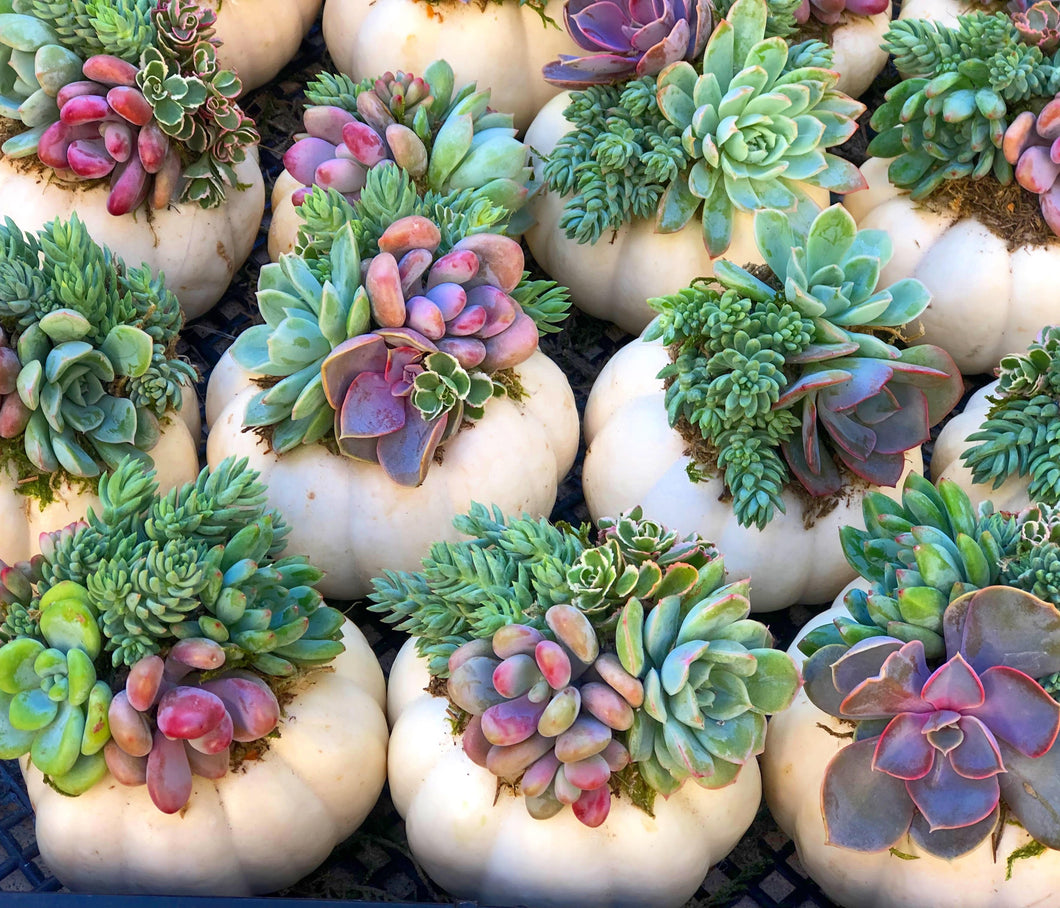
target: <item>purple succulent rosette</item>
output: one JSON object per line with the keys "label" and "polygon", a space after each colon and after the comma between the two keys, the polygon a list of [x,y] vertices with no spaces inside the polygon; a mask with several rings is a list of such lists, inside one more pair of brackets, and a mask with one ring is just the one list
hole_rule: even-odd
{"label": "purple succulent rosette", "polygon": [[943,614],[946,661],[932,669],[920,639],[906,642],[887,636],[870,637],[850,647],[836,643],[817,650],[804,666],[806,691],[812,703],[831,715],[856,723],[855,740],[832,759],[824,775],[822,801],[829,844],[872,853],[899,846],[907,834],[924,851],[947,860],[969,852],[991,836],[1006,809],[1040,844],[1060,849],[1060,748],[1055,747],[1060,726],[1060,706],[1035,679],[1060,671],[1060,610],[1027,592],[995,585],[957,598]]}
{"label": "purple succulent rosette", "polygon": [[563,55],[543,68],[544,78],[551,83],[564,87],[582,87],[592,84],[608,84],[658,73],[667,66],[681,60],[694,61],[701,55],[711,32],[713,19],[709,0],[569,0],[564,7],[565,24],[574,41],[589,53],[583,56]]}
{"label": "purple succulent rosette", "polygon": [[890,0],[803,0],[795,13],[795,21],[800,25],[806,24],[811,17],[827,25],[837,25],[845,14],[860,16],[872,16],[883,12],[890,8]]}

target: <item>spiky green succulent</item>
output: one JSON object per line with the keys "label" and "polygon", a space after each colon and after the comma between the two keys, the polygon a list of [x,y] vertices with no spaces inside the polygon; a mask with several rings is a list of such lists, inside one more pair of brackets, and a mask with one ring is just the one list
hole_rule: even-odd
{"label": "spiky green succulent", "polygon": [[1060,508],[1055,505],[1039,504],[1022,513],[1022,520],[1012,556],[1002,566],[1002,582],[1024,590],[1054,605],[1060,606]]}
{"label": "spiky green succulent", "polygon": [[986,420],[968,439],[976,443],[961,454],[962,460],[973,471],[973,482],[990,484],[997,489],[1009,476],[1028,476],[1028,496],[1033,501],[1055,506],[1060,500],[1060,328],[1048,326],[1030,346],[1027,353],[1007,356],[1001,360],[997,392],[988,398],[991,405]]}
{"label": "spiky green succulent", "polygon": [[783,38],[764,38],[767,15],[766,0],[738,0],[712,34],[703,57],[701,73],[684,60],[669,67],[659,75],[657,96],[660,113],[681,132],[682,146],[693,166],[670,184],[660,205],[656,228],[663,233],[681,230],[702,207],[703,240],[711,256],[722,255],[731,242],[734,213],[772,207],[793,213],[804,227],[818,210],[806,193],[806,185],[843,193],[864,187],[864,181],[856,166],[824,150],[847,140],[856,129],[856,118],[865,107],[834,88],[839,76],[830,69],[807,67],[788,70],[789,50]]}
{"label": "spiky green succulent", "polygon": [[1002,150],[1005,131],[1012,118],[1038,98],[1051,99],[1060,87],[1060,71],[1040,48],[1023,43],[1018,29],[1006,14],[977,12],[959,17],[955,27],[918,19],[894,21],[885,36],[884,48],[895,55],[896,66],[908,78],[887,92],[885,103],[874,113],[870,124],[878,133],[869,146],[869,154],[894,159],[887,170],[891,183],[909,190],[914,201],[927,197],[945,181],[964,178],[979,179],[991,173],[1002,185],[1011,182],[1013,171]]}
{"label": "spiky green succulent", "polygon": [[178,300],[145,268],[128,269],[119,258],[93,242],[76,214],[68,223],[53,221],[37,234],[23,233],[9,218],[0,228],[0,240],[4,253],[0,266],[0,321],[11,331],[21,367],[17,379],[18,395],[30,414],[23,436],[25,457],[39,470],[85,477],[97,476],[102,465],[114,466],[124,456],[150,450],[159,437],[159,420],[182,404],[183,389],[196,379],[194,368],[172,356],[181,321]]}
{"label": "spiky green succulent", "polygon": [[55,31],[63,45],[84,58],[101,53],[113,55],[132,63],[137,63],[143,50],[155,41],[156,31],[151,15],[157,4],[154,0],[12,0],[16,12],[33,15],[50,26]]}

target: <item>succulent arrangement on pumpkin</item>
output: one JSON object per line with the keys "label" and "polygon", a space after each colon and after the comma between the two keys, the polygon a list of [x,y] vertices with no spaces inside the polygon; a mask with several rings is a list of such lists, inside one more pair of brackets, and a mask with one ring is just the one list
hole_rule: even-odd
{"label": "succulent arrangement on pumpkin", "polygon": [[99,2],[84,0],[58,4],[34,0],[11,0],[0,21],[0,115],[28,127],[3,143],[3,154],[15,158],[34,155],[63,178],[82,181],[111,179],[107,210],[113,215],[127,214],[147,202],[155,209],[164,209],[172,202],[189,202],[208,208],[219,206],[229,192],[240,189],[234,167],[245,159],[247,148],[259,139],[253,122],[235,103],[242,87],[236,74],[218,67],[213,30],[215,12],[190,0]]}
{"label": "succulent arrangement on pumpkin", "polygon": [[[369,169],[390,160],[407,172],[421,194],[431,192],[437,199],[464,190],[472,190],[515,215],[526,202],[532,170],[526,165],[529,151],[517,138],[512,116],[489,109],[490,90],[477,90],[474,82],[456,90],[452,67],[443,59],[429,65],[422,78],[399,71],[356,83],[344,74],[322,73],[307,85],[303,123],[305,130],[283,156],[286,171],[304,187],[294,191],[292,202],[300,207],[314,186],[337,192],[352,204],[358,199]],[[318,197],[314,205],[339,204],[338,199]]]}
{"label": "succulent arrangement on pumpkin", "polygon": [[184,390],[196,380],[195,368],[175,356],[178,333],[183,321],[176,297],[146,268],[129,268],[107,249],[94,243],[76,214],[69,222],[52,221],[37,234],[23,233],[9,218],[0,228],[0,323],[3,339],[0,343],[0,438],[4,439],[2,457],[13,477],[27,480],[18,490],[46,501],[55,482],[75,476],[92,484],[103,469],[115,467],[129,455],[143,462],[160,437],[162,425],[181,408]]}
{"label": "succulent arrangement on pumpkin", "polygon": [[1060,519],[1054,506],[1040,503],[1017,514],[995,513],[989,501],[975,507],[954,482],[942,480],[937,488],[920,476],[908,477],[900,503],[873,492],[864,499],[865,530],[844,527],[842,539],[847,560],[868,583],[868,589],[851,589],[843,600],[849,615],[812,630],[798,645],[809,657],[804,666],[807,694],[817,708],[856,725],[852,742],[841,749],[826,769],[822,804],[829,843],[869,853],[899,847],[907,833],[926,853],[950,860],[972,850],[993,834],[1004,816],[1017,820],[1042,847],[1060,847],[1060,835],[1050,803],[1057,755],[1060,612]]}
{"label": "succulent arrangement on pumpkin", "polygon": [[223,777],[240,746],[262,740],[277,726],[281,711],[274,689],[277,684],[329,662],[345,648],[339,639],[343,615],[326,605],[313,586],[323,574],[301,556],[282,557],[287,527],[280,514],[264,507],[264,486],[244,461],[229,460],[180,488],[159,495],[155,474],[134,458],[125,458],[99,482],[100,512],[43,537],[41,554],[31,560],[1,567],[0,578],[0,756],[9,759],[26,755],[56,789],[73,796],[87,791],[109,772],[123,785],[146,785],[153,803],[165,813],[180,811],[192,793],[192,774],[212,779]]}
{"label": "succulent arrangement on pumpkin", "polygon": [[464,420],[478,419],[491,396],[506,393],[505,374],[536,351],[540,332],[557,331],[568,306],[566,291],[549,281],[529,281],[520,244],[496,231],[510,212],[469,188],[441,197],[431,192],[421,197],[409,172],[388,161],[368,170],[360,196],[352,204],[336,192],[309,194],[300,208],[307,222],[299,239],[300,255],[288,254],[261,269],[257,297],[265,323],[246,330],[231,347],[235,362],[265,385],[247,406],[245,425],[265,429],[271,449],[280,454],[301,445],[325,442],[357,461],[378,462],[393,480],[408,487],[422,484],[438,447],[458,432]]}
{"label": "succulent arrangement on pumpkin", "polygon": [[[670,349],[671,362],[658,375],[668,382],[665,399],[670,424],[690,438],[701,459],[708,452],[732,497],[732,508],[741,525],[764,527],[784,505],[780,494],[794,480],[812,496],[830,496],[840,491],[853,475],[872,484],[895,486],[904,472],[905,452],[927,440],[930,428],[955,406],[964,387],[959,373],[945,351],[927,344],[899,349],[886,340],[921,313],[930,300],[924,286],[912,278],[878,289],[879,274],[891,255],[890,239],[883,231],[858,230],[850,214],[837,204],[818,214],[805,233],[799,233],[786,213],[773,210],[759,211],[754,220],[755,239],[771,273],[758,276],[723,259],[715,265],[715,276],[670,296],[649,301],[659,315],[644,333],[644,340],[659,340]],[[688,473],[694,482],[700,470],[693,468]]]}
{"label": "succulent arrangement on pumpkin", "polygon": [[789,657],[771,648],[772,638],[764,624],[749,619],[748,580],[726,584],[722,556],[699,536],[683,537],[643,518],[639,510],[601,524],[597,545],[589,543],[589,530],[524,518],[506,520],[499,510],[476,505],[453,523],[470,541],[434,544],[420,572],[388,572],[374,581],[371,610],[415,636],[417,651],[428,659],[431,675],[444,681],[468,758],[519,788],[531,817],[547,820],[569,805],[582,824],[597,827],[608,817],[613,793],[624,792],[649,813],[656,792],[668,798],[689,779],[706,788],[727,787],[764,746],[766,714],[784,709],[799,688],[799,675]]}

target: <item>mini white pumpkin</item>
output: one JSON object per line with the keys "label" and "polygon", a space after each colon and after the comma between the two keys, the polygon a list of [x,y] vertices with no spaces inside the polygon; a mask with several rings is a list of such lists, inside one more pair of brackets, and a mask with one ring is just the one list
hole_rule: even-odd
{"label": "mini white pumpkin", "polygon": [[541,822],[527,814],[523,799],[497,789],[497,777],[468,759],[448,720],[448,699],[423,692],[430,677],[410,638],[396,659],[389,678],[388,710],[393,726],[388,762],[389,784],[395,806],[404,818],[411,851],[430,876],[452,895],[493,905],[569,906],[574,905],[643,906],[679,906],[694,894],[711,866],[727,855],[752,822],[760,801],[760,778],[756,760],[748,761],[732,786],[710,791],[689,782],[668,799],[656,798],[652,818],[621,797],[614,799],[607,820],[595,830],[582,825],[569,810]]}
{"label": "mini white pumpkin", "polygon": [[42,857],[56,877],[74,891],[217,896],[263,894],[292,884],[318,866],[336,845],[352,833],[374,806],[385,780],[388,733],[383,711],[385,688],[381,670],[364,636],[348,621],[342,629],[346,651],[325,668],[305,675],[285,704],[277,738],[268,739],[268,751],[217,781],[196,777],[189,804],[177,814],[162,814],[150,800],[146,786],[125,787],[108,775],[82,796],[68,798],[48,786],[37,768],[22,766],[36,815],[36,838]]}
{"label": "mini white pumpkin", "polygon": [[95,242],[109,247],[126,261],[147,264],[155,274],[165,274],[167,287],[176,295],[187,320],[201,315],[220,299],[238,269],[250,254],[264,211],[264,186],[255,146],[235,169],[237,180],[247,188],[229,191],[226,201],[215,209],[204,209],[196,204],[175,204],[159,212],[144,207],[118,218],[106,212],[109,184],[96,181],[87,185],[61,180],[49,169],[40,164],[0,157],[0,217],[11,217],[23,231],[35,231],[54,218],[68,219],[75,210]]}
{"label": "mini white pumpkin", "polygon": [[527,396],[517,402],[505,397],[492,399],[486,404],[484,417],[461,431],[440,449],[441,462],[433,464],[422,486],[408,489],[391,481],[377,464],[356,462],[317,445],[299,448],[279,457],[267,451],[256,435],[243,429],[243,417],[247,403],[258,389],[226,352],[213,371],[207,395],[208,462],[215,465],[229,455],[245,456],[269,486],[269,503],[286,515],[293,529],[288,539],[289,550],[311,552],[314,563],[328,573],[318,587],[327,595],[353,599],[369,592],[371,579],[385,569],[416,570],[431,541],[460,538],[450,522],[455,515],[466,512],[472,501],[498,505],[505,513],[547,515],[554,505],[558,484],[570,469],[577,449],[578,421],[573,394],[560,368],[539,351],[515,368]]}
{"label": "mini white pumpkin", "polygon": [[895,255],[880,273],[881,285],[911,276],[921,280],[931,292],[932,302],[918,320],[925,332],[917,342],[937,344],[949,353],[965,375],[991,371],[1005,354],[1023,352],[1042,327],[1060,320],[1060,296],[1056,295],[1055,276],[1060,268],[1060,238],[1043,245],[1021,246],[1009,252],[1006,239],[994,233],[976,219],[936,213],[911,201],[907,192],[892,185],[887,178],[888,159],[869,158],[861,168],[870,188],[847,196],[843,204],[852,212],[860,229],[882,229],[891,236]]}
{"label": "mini white pumpkin", "polygon": [[[664,383],[655,376],[671,360],[661,343],[635,340],[620,350],[604,367],[591,391],[583,423],[587,448],[583,469],[583,488],[590,515],[594,520],[604,515],[620,513],[640,504],[646,517],[683,533],[696,532],[723,550],[729,579],[752,577],[751,607],[757,612],[772,611],[797,603],[827,602],[854,574],[841,552],[838,529],[847,524],[862,527],[861,504],[864,493],[872,488],[898,500],[899,490],[865,485],[847,490],[826,513],[812,517],[805,513],[803,501],[788,489],[783,493],[787,513],[778,513],[764,530],[740,526],[726,498],[721,477],[714,476],[692,483],[686,470],[692,462],[681,435],[669,426],[664,399]],[[909,470],[923,470],[919,448],[906,453],[906,467],[899,488]]]}
{"label": "mini white pumpkin", "polygon": [[[638,219],[603,237],[594,245],[581,244],[567,237],[559,225],[566,198],[545,190],[538,194],[529,206],[536,223],[525,232],[526,242],[537,262],[552,278],[570,288],[573,301],[582,311],[614,323],[631,334],[639,333],[655,315],[645,300],[677,291],[697,277],[708,277],[713,273],[711,257],[704,247],[700,222],[695,216],[682,230],[672,234],[656,234],[653,220]],[[564,92],[548,102],[528,129],[525,141],[534,151],[535,180],[543,180],[543,162],[540,156],[549,154],[572,127],[562,114],[570,102],[570,92]],[[735,211],[733,239],[724,257],[739,264],[762,262],[753,234],[753,213]],[[820,207],[828,206],[828,191],[806,185],[802,186]]]}
{"label": "mini white pumpkin", "polygon": [[980,5],[971,0],[903,0],[899,15],[899,19],[923,19],[932,20],[944,25],[955,25],[958,17],[983,9]]}
{"label": "mini white pumpkin", "polygon": [[577,54],[578,49],[563,27],[562,0],[548,0],[543,13],[554,21],[546,24],[537,10],[516,1],[466,3],[455,0],[433,3],[422,0],[326,0],[323,17],[323,32],[327,48],[338,70],[358,80],[396,69],[420,75],[433,60],[444,58],[453,66],[457,85],[475,81],[491,90],[491,107],[514,113],[516,127],[524,130],[543,105],[560,90],[542,79],[541,68],[562,53]]}
{"label": "mini white pumpkin", "polygon": [[[1060,852],[1048,850],[1039,856],[1013,861],[1011,879],[1006,881],[1007,857],[1033,841],[1019,824],[1005,823],[995,852],[989,840],[971,852],[949,862],[923,852],[908,838],[900,847],[906,859],[887,852],[861,853],[826,844],[821,804],[821,787],[827,762],[849,741],[850,727],[815,707],[801,689],[790,708],[770,719],[762,765],[765,799],[780,828],[794,840],[801,865],[830,899],[847,908],[1022,908],[1056,904],[1056,880],[1060,872]],[[788,652],[801,667],[805,659],[796,644],[811,629],[848,614],[842,604],[843,591],[829,610],[811,619]]]}
{"label": "mini white pumpkin", "polygon": [[295,56],[302,41],[321,9],[322,0],[206,0],[205,4],[216,10],[215,36],[223,42],[217,53],[220,68],[234,70],[241,79],[244,93],[250,91],[268,82]]}
{"label": "mini white pumpkin", "polygon": [[[77,482],[64,482],[54,491],[54,499],[43,507],[37,499],[17,493],[17,478],[10,465],[0,470],[0,557],[9,564],[28,559],[40,551],[39,538],[41,533],[53,531],[84,517],[90,506],[99,511],[101,505],[97,495],[83,490]],[[164,491],[195,479],[199,471],[197,452],[201,429],[198,403],[194,388],[184,385],[183,407],[179,413],[171,413],[158,442],[148,453],[154,461],[160,489]]]}

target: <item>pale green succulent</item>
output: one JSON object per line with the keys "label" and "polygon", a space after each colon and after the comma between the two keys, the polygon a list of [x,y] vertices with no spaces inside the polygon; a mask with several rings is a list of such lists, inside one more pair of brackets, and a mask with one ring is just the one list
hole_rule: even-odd
{"label": "pale green succulent", "polygon": [[155,0],[13,0],[12,4],[16,12],[35,16],[48,24],[57,34],[62,44],[85,58],[100,53],[111,54],[132,63],[138,63],[143,50],[155,42],[155,29],[151,15],[157,4]]}
{"label": "pale green succulent", "polygon": [[781,37],[764,39],[767,16],[766,0],[737,0],[710,37],[702,62],[702,75],[684,60],[667,68],[658,76],[658,108],[669,123],[682,130],[682,146],[693,162],[688,174],[672,182],[660,204],[657,226],[662,233],[680,230],[702,206],[703,237],[711,256],[720,255],[728,248],[732,233],[734,212],[770,208],[796,212],[801,226],[808,225],[817,209],[804,190],[807,184],[842,194],[866,185],[856,166],[824,150],[847,140],[856,129],[856,118],[865,107],[835,89],[839,74],[816,66],[788,70],[789,47]]}
{"label": "pale green succulent", "polygon": [[503,392],[503,388],[495,384],[487,374],[480,371],[465,371],[455,358],[446,353],[438,352],[427,355],[423,361],[424,371],[415,377],[411,394],[412,403],[429,419],[433,419],[445,413],[452,413],[448,425],[455,431],[460,427],[464,414],[474,420],[482,417],[484,404],[494,395]]}
{"label": "pale green succulent", "polygon": [[187,143],[198,151],[204,150],[195,141],[195,133],[203,129],[193,116],[206,101],[208,96],[207,87],[199,77],[181,74],[178,64],[168,62],[159,50],[152,47],[145,50],[142,57],[142,66],[136,77],[137,84],[154,111],[154,115],[162,129],[167,135]]}

